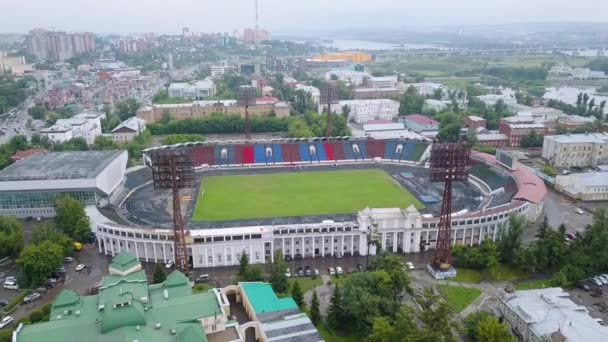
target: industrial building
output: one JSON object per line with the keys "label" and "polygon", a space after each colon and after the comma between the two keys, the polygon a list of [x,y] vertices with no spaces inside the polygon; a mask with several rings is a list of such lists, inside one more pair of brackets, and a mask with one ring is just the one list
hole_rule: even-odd
{"label": "industrial building", "polygon": [[123,181],[128,158],[128,151],[118,151],[89,151],[57,152],[36,154],[14,163],[0,171],[0,215],[6,215],[20,217],[51,217],[55,215],[55,199],[61,195],[69,195],[87,205],[103,205],[108,202],[111,196],[119,192]]}
{"label": "industrial building", "polygon": [[608,328],[599,324],[589,315],[589,311],[583,306],[578,305],[569,298],[570,294],[561,288],[547,288],[534,290],[518,291],[512,294],[505,294],[499,298],[498,308],[502,316],[520,341],[526,342],[547,341],[571,341],[600,342],[608,340]]}
{"label": "industrial building", "polygon": [[545,136],[543,142],[542,157],[555,167],[563,167],[565,168],[574,166],[579,167],[595,166],[608,163],[608,133],[586,133],[584,134],[573,134]]}
{"label": "industrial building", "polygon": [[[268,283],[247,282],[195,293],[191,281],[182,272],[174,271],[161,283],[149,284],[141,264],[135,256],[125,251],[114,257],[109,267],[109,275],[103,277],[97,294],[84,296],[67,289],[62,290],[51,305],[50,320],[42,323],[26,325],[20,324],[13,333],[13,342],[61,341],[173,341],[182,342],[201,341],[226,342],[263,341],[288,342],[292,341],[311,342],[323,341],[310,319],[300,310],[292,298],[278,298]],[[237,306],[241,307],[240,313],[231,312]]]}

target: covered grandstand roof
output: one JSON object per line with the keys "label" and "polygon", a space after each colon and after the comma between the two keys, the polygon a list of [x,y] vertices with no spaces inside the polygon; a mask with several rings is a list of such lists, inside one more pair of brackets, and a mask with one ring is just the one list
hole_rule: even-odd
{"label": "covered grandstand roof", "polygon": [[471,157],[478,159],[483,160],[485,163],[509,173],[515,180],[517,185],[518,191],[513,197],[513,199],[522,200],[537,204],[542,203],[547,191],[544,182],[525,166],[520,166],[512,170],[508,170],[502,167],[497,161],[495,156],[488,154],[475,151],[471,151]]}
{"label": "covered grandstand roof", "polygon": [[94,178],[114,160],[127,151],[117,150],[112,150],[108,151],[82,151],[60,152],[37,154],[9,166],[0,172],[0,181],[50,180],[51,179],[89,179]]}

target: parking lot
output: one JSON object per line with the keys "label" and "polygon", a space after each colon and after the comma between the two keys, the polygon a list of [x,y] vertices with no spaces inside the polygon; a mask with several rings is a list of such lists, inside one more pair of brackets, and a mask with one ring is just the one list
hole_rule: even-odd
{"label": "parking lot", "polygon": [[[604,325],[608,325],[608,285],[603,285],[598,288],[601,288],[603,293],[600,295],[594,293],[594,291],[586,291],[579,288],[575,288],[567,290],[571,295],[573,301],[578,304],[586,307],[589,311],[590,316],[594,318],[598,318],[603,319]],[[598,287],[594,285],[593,287]]]}

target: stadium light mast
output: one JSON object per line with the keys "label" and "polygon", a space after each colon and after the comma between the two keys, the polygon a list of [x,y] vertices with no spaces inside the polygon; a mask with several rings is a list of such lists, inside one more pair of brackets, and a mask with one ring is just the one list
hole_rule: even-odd
{"label": "stadium light mast", "polygon": [[338,104],[339,102],[337,87],[336,83],[328,83],[321,87],[320,92],[320,104],[327,106],[326,133],[325,134],[329,139],[333,134],[332,115],[331,104]]}
{"label": "stadium light mast", "polygon": [[181,206],[180,189],[189,188],[194,187],[195,182],[193,161],[188,153],[183,150],[157,150],[151,153],[154,189],[171,189],[173,198],[174,243],[174,260],[176,268],[187,274],[189,270],[189,264],[188,255],[185,238],[186,234],[182,215]]}
{"label": "stadium light mast", "polygon": [[244,85],[237,87],[236,92],[237,102],[237,106],[245,108],[245,138],[247,141],[251,140],[251,122],[249,112],[249,107],[256,104],[256,88],[247,85]]}
{"label": "stadium light mast", "polygon": [[[429,161],[430,167],[430,178],[432,182],[444,182],[444,188],[441,212],[435,253],[430,266],[429,271],[435,275],[449,271],[451,267],[451,241],[450,236],[451,232],[452,190],[452,185],[453,181],[466,181],[470,170],[469,159],[471,150],[469,144],[465,142],[458,143],[435,143],[432,145],[431,154]],[[442,278],[453,276],[448,273],[438,276]]]}

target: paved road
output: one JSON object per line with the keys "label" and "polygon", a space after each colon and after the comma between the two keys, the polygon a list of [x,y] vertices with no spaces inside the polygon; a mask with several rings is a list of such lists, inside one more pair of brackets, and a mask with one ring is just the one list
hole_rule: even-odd
{"label": "paved road", "polygon": [[577,207],[577,203],[566,197],[559,194],[552,189],[548,189],[544,204],[544,212],[548,219],[549,225],[555,228],[559,227],[560,224],[565,224],[568,232],[573,232],[582,231],[588,225],[592,223],[593,215],[582,208],[584,210],[584,214],[577,214],[573,209]]}

